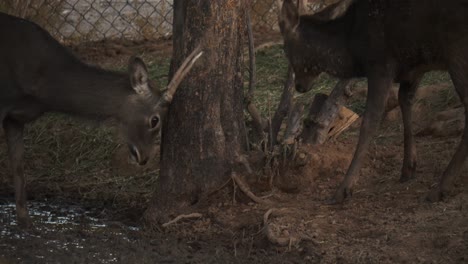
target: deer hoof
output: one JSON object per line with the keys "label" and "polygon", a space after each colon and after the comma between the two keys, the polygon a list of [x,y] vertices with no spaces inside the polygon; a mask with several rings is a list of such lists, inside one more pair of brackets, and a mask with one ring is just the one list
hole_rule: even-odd
{"label": "deer hoof", "polygon": [[32,229],[33,227],[33,223],[29,216],[27,215],[25,216],[18,216],[17,218],[18,226],[23,229]]}
{"label": "deer hoof", "polygon": [[340,186],[337,190],[334,196],[326,202],[327,204],[331,205],[342,204],[346,199],[351,197],[352,195],[352,189],[348,187],[342,187]]}
{"label": "deer hoof", "polygon": [[402,183],[403,183],[416,178],[416,168],[414,167],[405,167],[405,165],[402,169],[401,178],[400,176],[399,182]]}
{"label": "deer hoof", "polygon": [[445,195],[443,191],[439,188],[435,188],[431,190],[426,197],[426,201],[434,203],[434,202],[438,202],[442,201]]}

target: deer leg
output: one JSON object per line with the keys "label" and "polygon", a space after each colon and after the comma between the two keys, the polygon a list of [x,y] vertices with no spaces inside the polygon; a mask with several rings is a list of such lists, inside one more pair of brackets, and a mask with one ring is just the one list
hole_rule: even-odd
{"label": "deer leg", "polygon": [[404,130],[404,155],[403,164],[401,172],[400,182],[405,182],[411,179],[415,178],[417,162],[417,153],[413,135],[412,126],[412,107],[415,93],[417,89],[420,78],[414,81],[405,81],[400,84],[399,93],[398,98],[403,120]]}
{"label": "deer leg", "polygon": [[379,127],[380,122],[384,112],[387,99],[393,80],[394,79],[385,75],[381,71],[380,74],[374,73],[373,76],[369,76],[368,80],[369,86],[365,112],[361,126],[358,144],[350,166],[343,181],[338,188],[334,196],[330,202],[332,204],[341,203],[348,197],[352,195],[352,188],[358,176],[359,170],[361,168],[363,157],[366,154],[370,141]]}
{"label": "deer leg", "polygon": [[440,181],[439,185],[431,190],[426,198],[429,202],[434,202],[442,200],[450,190],[453,184],[453,181],[457,175],[459,175],[462,169],[468,153],[468,78],[466,74],[466,65],[463,64],[452,67],[449,72],[455,88],[465,109],[465,125],[463,135],[456,151],[444,172]]}
{"label": "deer leg", "polygon": [[24,125],[8,117],[3,122],[3,129],[4,127],[8,148],[8,153],[9,157],[14,180],[16,206],[16,210],[18,225],[22,227],[30,227],[31,223],[28,212],[26,202],[26,194],[24,176],[23,162],[24,152],[23,133]]}

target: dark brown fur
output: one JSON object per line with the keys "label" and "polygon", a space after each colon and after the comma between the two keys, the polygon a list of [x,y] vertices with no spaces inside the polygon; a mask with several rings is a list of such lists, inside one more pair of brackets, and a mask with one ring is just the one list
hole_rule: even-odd
{"label": "dark brown fur", "polygon": [[[468,110],[468,0],[343,0],[314,15],[300,17],[292,0],[285,0],[282,9],[280,26],[285,42],[285,50],[296,76],[296,89],[301,92],[308,91],[315,77],[323,71],[343,79],[362,77],[368,78],[369,90],[358,145],[352,162],[343,181],[334,196],[333,202],[342,202],[349,196],[362,163],[362,157],[367,151],[370,140],[376,131],[384,110],[386,99],[393,82],[400,83],[399,101],[402,112],[404,125],[404,158],[402,170],[401,182],[414,177],[416,170],[416,150],[412,134],[411,119],[411,108],[415,92],[424,73],[431,70],[444,70],[448,71],[463,105]],[[468,152],[468,130],[466,125],[462,139],[438,186],[429,194],[428,199],[432,201],[440,200],[451,187],[454,179],[460,173]],[[465,120],[468,125],[467,114]]]}

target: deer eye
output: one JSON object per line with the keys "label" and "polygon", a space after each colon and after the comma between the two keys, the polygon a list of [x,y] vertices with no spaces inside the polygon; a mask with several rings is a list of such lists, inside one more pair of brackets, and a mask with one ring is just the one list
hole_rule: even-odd
{"label": "deer eye", "polygon": [[153,129],[158,125],[160,120],[158,116],[153,116],[152,118],[151,116],[150,123],[150,128]]}

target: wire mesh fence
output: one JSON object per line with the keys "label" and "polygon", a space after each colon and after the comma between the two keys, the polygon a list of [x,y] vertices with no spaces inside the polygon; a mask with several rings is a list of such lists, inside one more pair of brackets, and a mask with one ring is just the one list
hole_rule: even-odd
{"label": "wire mesh fence", "polygon": [[[1,11],[32,20],[48,30],[51,34],[60,40],[75,42],[109,39],[130,39],[134,40],[166,38],[172,34],[173,6],[173,0],[1,0],[0,7]],[[255,31],[260,32],[278,31],[278,5],[283,1],[279,0],[251,0],[251,10],[252,24]],[[333,0],[301,0],[302,6],[310,10],[316,9]]]}

